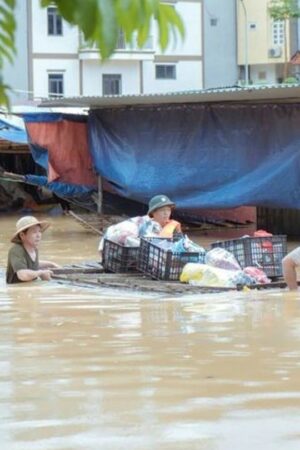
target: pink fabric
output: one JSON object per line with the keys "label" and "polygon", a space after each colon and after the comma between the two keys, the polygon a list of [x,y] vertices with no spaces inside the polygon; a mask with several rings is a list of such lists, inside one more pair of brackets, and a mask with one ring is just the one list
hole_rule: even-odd
{"label": "pink fabric", "polygon": [[271,281],[267,276],[264,271],[256,267],[248,266],[243,269],[244,273],[245,273],[255,279],[257,283],[262,284],[266,284],[271,282]]}
{"label": "pink fabric", "polygon": [[59,181],[67,183],[91,186],[97,186],[97,178],[93,170],[91,157],[88,150],[87,125],[84,123],[63,120],[58,122],[40,123],[27,123],[27,127],[32,143],[40,146],[48,150],[48,181]]}

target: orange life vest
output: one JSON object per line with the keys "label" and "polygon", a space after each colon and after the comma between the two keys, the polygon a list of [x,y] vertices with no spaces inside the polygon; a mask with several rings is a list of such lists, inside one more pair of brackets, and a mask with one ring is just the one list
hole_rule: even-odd
{"label": "orange life vest", "polygon": [[160,237],[171,238],[172,238],[175,231],[180,232],[181,232],[181,224],[178,222],[174,220],[169,220],[168,222],[163,228],[159,235]]}

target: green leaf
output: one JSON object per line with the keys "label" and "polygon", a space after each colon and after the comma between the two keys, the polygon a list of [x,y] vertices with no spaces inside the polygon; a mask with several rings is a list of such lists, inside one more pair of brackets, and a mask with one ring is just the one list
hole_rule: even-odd
{"label": "green leaf", "polygon": [[112,54],[116,46],[118,35],[118,28],[116,20],[116,14],[112,0],[98,0],[98,19],[101,24],[101,28],[99,27],[95,34],[95,37],[100,49],[102,57],[106,58]]}
{"label": "green leaf", "polygon": [[5,2],[6,4],[9,8],[9,9],[14,10],[16,3],[16,1],[14,0],[4,0],[4,4]]}

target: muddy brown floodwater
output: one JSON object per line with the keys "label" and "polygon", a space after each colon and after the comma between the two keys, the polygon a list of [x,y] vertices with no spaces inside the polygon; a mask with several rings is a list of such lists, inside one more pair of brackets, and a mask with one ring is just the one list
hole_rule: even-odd
{"label": "muddy brown floodwater", "polygon": [[[198,295],[173,298],[154,295],[80,288],[60,285],[55,282],[36,282],[6,287],[4,273],[9,237],[14,227],[16,217],[0,217],[1,268],[0,295],[0,450],[254,450],[300,450],[300,293],[291,293],[282,290]],[[40,252],[44,258],[55,260],[61,264],[97,258],[97,239],[67,217],[51,218],[53,226],[45,233]],[[200,239],[204,244],[210,239]]]}

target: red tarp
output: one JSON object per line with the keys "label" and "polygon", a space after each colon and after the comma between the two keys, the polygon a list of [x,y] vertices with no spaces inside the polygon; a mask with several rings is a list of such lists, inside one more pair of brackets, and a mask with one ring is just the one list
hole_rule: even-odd
{"label": "red tarp", "polygon": [[32,122],[26,124],[30,139],[32,143],[48,150],[48,182],[59,181],[66,183],[77,184],[88,186],[97,186],[97,178],[93,169],[91,157],[88,148],[87,126],[86,123],[74,122],[67,120],[62,120],[57,122],[38,123]]}

